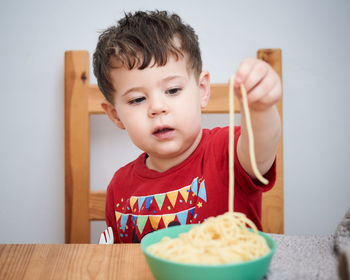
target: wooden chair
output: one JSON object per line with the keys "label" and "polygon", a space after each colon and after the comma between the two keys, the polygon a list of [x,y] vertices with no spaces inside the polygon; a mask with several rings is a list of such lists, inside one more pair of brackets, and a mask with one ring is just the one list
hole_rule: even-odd
{"label": "wooden chair", "polygon": [[[90,191],[89,128],[89,114],[104,114],[100,104],[102,95],[97,86],[89,83],[89,53],[85,51],[65,51],[65,58],[65,243],[90,243],[90,220],[105,220],[105,191]],[[272,233],[283,233],[284,227],[283,190],[283,145],[281,136],[277,158],[277,179],[275,187],[270,191],[263,195],[262,220],[264,231]],[[211,98],[209,104],[203,113],[228,113],[228,84],[211,84]],[[260,49],[257,53],[257,57],[267,62],[281,75],[281,49]],[[282,101],[277,105],[282,119]],[[237,102],[235,108],[240,108]]]}

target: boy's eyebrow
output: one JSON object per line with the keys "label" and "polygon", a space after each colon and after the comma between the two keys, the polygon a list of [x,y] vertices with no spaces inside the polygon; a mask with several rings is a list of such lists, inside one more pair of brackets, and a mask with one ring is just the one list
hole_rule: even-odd
{"label": "boy's eyebrow", "polygon": [[183,76],[179,75],[172,75],[174,76],[169,76],[163,79],[162,82],[166,82],[177,78],[185,78]]}
{"label": "boy's eyebrow", "polygon": [[[131,92],[136,91],[140,91],[144,89],[144,87],[140,86],[136,86],[138,87],[133,87],[125,91],[122,95],[123,96],[124,96]],[[184,78],[184,76],[178,75],[172,75],[174,76],[169,76],[161,80],[161,83],[167,82],[177,78]]]}
{"label": "boy's eyebrow", "polygon": [[140,91],[144,88],[142,87],[133,87],[129,89],[124,92],[121,96],[125,96],[129,93],[135,91]]}

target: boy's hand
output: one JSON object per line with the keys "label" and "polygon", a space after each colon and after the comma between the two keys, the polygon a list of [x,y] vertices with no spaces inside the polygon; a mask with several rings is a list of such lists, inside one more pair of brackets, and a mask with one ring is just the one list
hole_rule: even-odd
{"label": "boy's hand", "polygon": [[[261,60],[253,59],[245,59],[240,65],[235,76],[234,86],[235,94],[242,100],[240,86],[243,83],[246,89],[254,138],[255,154],[258,169],[261,174],[266,174],[273,164],[275,157],[281,133],[281,124],[279,115],[275,104],[280,100],[282,93],[281,81],[277,73],[273,70],[269,64]],[[254,179],[255,175],[251,165],[248,133],[244,114],[242,114],[241,125],[241,134],[238,140],[237,149],[237,155],[240,162],[245,171]]]}
{"label": "boy's hand", "polygon": [[246,88],[249,106],[251,110],[260,111],[265,110],[273,105],[278,102],[282,95],[282,90],[280,78],[270,65],[263,61],[262,60],[247,58],[240,65],[235,75],[234,88],[236,95],[241,99],[240,83],[243,83]]}

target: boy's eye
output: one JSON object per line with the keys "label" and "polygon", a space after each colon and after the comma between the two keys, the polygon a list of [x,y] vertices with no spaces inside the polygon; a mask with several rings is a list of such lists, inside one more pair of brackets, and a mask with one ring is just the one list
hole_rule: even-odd
{"label": "boy's eye", "polygon": [[136,104],[140,103],[145,100],[145,97],[138,97],[140,98],[135,98],[128,101],[129,104]]}
{"label": "boy's eye", "polygon": [[166,93],[172,95],[176,95],[174,94],[180,93],[178,92],[182,89],[178,88],[172,88],[168,90],[167,89]]}

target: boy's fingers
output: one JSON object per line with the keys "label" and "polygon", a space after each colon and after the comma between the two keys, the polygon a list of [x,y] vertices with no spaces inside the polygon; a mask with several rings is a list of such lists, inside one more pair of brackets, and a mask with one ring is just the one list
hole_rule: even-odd
{"label": "boy's fingers", "polygon": [[269,68],[268,64],[262,61],[258,60],[256,60],[256,62],[251,69],[246,78],[244,84],[246,88],[247,92],[249,92],[262,82],[269,72]]}
{"label": "boy's fingers", "polygon": [[240,86],[241,84],[245,84],[245,81],[250,72],[254,65],[254,59],[248,58],[246,59],[244,59],[239,66],[235,74],[234,83],[234,90],[236,95],[240,100],[241,98],[241,93]]}
{"label": "boy's fingers", "polygon": [[270,74],[268,75],[269,70],[267,70],[267,73],[263,74],[265,75],[261,77],[257,74],[251,79],[255,79],[252,81],[257,83],[255,85],[252,89],[251,87],[248,97],[248,101],[249,103],[253,103],[258,101],[264,98],[268,95],[271,90],[278,81],[276,79],[274,75]]}
{"label": "boy's fingers", "polygon": [[281,95],[281,84],[278,76],[271,67],[265,62],[261,60],[247,58],[240,65],[235,75],[234,80],[234,90],[236,95],[241,98],[240,84],[244,84],[247,91],[248,97],[248,102],[252,108],[259,110],[270,106],[276,103],[279,99]]}
{"label": "boy's fingers", "polygon": [[245,84],[247,76],[248,76],[252,69],[255,63],[255,60],[250,58],[246,58],[248,59],[244,59],[238,68],[236,72],[235,79],[234,87],[235,89],[239,89],[241,83],[243,83]]}
{"label": "boy's fingers", "polygon": [[282,95],[282,87],[280,81],[276,82],[269,92],[265,99],[265,102],[267,105],[271,105],[277,103],[280,99]]}
{"label": "boy's fingers", "polygon": [[[281,97],[282,93],[282,91],[281,84],[279,80],[276,80],[272,85],[271,83],[271,88],[259,99],[258,97],[256,102],[254,102],[254,99],[252,99],[251,104],[255,110],[263,110],[277,103]],[[248,98],[256,97],[259,93],[252,92],[251,96],[248,96]],[[268,86],[270,85],[265,85]]]}

